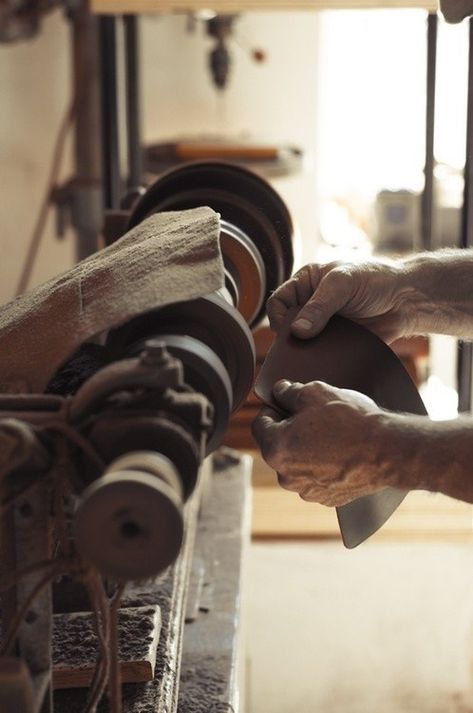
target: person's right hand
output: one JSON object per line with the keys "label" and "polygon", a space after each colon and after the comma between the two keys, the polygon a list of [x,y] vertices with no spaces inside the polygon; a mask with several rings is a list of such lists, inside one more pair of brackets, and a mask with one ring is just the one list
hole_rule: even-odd
{"label": "person's right hand", "polygon": [[303,339],[313,337],[322,330],[332,315],[338,313],[368,328],[388,344],[401,336],[414,333],[413,309],[409,299],[414,291],[404,279],[403,263],[374,261],[357,264],[333,262],[324,265],[312,264],[306,265],[274,292],[267,303],[267,311],[272,330],[278,333],[290,308],[297,306],[302,307],[293,320],[291,330],[294,335]]}

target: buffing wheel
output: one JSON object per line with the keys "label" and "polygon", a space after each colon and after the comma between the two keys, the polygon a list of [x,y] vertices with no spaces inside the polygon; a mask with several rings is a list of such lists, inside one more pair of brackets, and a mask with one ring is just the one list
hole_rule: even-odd
{"label": "buffing wheel", "polygon": [[[207,204],[218,212],[225,222],[239,229],[255,247],[265,267],[265,282],[262,286],[263,296],[257,314],[249,319],[253,327],[265,316],[264,305],[271,292],[291,276],[293,261],[292,243],[293,227],[289,213],[282,199],[266,181],[249,170],[229,163],[216,161],[205,161],[188,163],[164,174],[152,185],[137,203],[130,217],[129,228],[134,227],[149,215],[158,211],[187,209]],[[247,262],[246,256],[236,267],[243,273]],[[221,246],[225,257],[225,245]],[[245,251],[241,250],[239,254],[244,255]]]}
{"label": "buffing wheel", "polygon": [[162,335],[182,335],[191,337],[210,348],[224,365],[230,379],[233,395],[232,404],[233,410],[237,409],[245,399],[253,384],[255,361],[255,352],[253,338],[245,321],[238,311],[217,295],[211,295],[191,301],[176,303],[135,318],[109,334],[108,343],[112,348],[123,351],[137,342]]}

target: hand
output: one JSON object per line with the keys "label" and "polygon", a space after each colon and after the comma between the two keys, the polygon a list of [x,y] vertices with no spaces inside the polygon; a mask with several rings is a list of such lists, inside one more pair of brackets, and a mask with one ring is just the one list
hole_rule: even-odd
{"label": "hand", "polygon": [[377,262],[373,261],[359,264],[345,264],[334,262],[324,265],[310,264],[304,267],[274,292],[266,305],[272,331],[278,332],[285,320],[288,309],[297,305],[302,306],[292,324],[292,333],[302,339],[313,337],[322,330],[332,315],[338,313],[368,328],[388,343],[403,335],[413,333],[413,311],[410,306],[408,296],[413,291],[404,281],[405,274],[402,263]]}
{"label": "hand", "polygon": [[384,425],[390,414],[383,411],[370,399],[364,395],[350,390],[336,388],[322,382],[315,381],[305,384],[283,380],[276,383],[273,392],[275,400],[287,414],[287,418],[270,407],[264,407],[252,425],[253,434],[267,463],[278,472],[279,483],[283,488],[297,492],[303,500],[317,502],[332,506],[343,505],[359,497],[373,493],[389,485],[389,470],[382,459],[389,436]]}

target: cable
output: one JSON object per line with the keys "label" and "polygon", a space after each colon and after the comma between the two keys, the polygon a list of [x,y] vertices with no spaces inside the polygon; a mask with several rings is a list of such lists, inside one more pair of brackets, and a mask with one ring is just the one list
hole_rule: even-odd
{"label": "cable", "polygon": [[28,246],[27,253],[19,279],[16,291],[16,296],[21,295],[27,289],[43,236],[47,218],[49,211],[51,193],[57,182],[63,158],[66,141],[68,133],[73,124],[74,118],[76,111],[76,101],[74,99],[68,108],[61,122],[54,146],[48,180],[46,189],[31,238]]}

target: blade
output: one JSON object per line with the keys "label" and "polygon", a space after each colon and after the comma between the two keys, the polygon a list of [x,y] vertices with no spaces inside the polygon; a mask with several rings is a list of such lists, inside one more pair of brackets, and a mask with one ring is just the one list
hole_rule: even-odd
{"label": "blade", "polygon": [[[381,407],[391,411],[426,415],[426,409],[414,384],[398,358],[390,348],[370,331],[347,319],[337,316],[333,317],[321,334],[311,340],[300,340],[290,335],[290,323],[300,307],[289,310],[286,325],[275,338],[255,383],[255,393],[263,402],[279,410],[272,397],[272,387],[277,380],[284,379],[305,383],[315,380],[323,381],[337,387],[359,391],[372,399]],[[344,546],[352,549],[368,538],[384,524],[406,496],[407,492],[393,488],[386,488],[378,493],[360,498],[336,509]]]}

